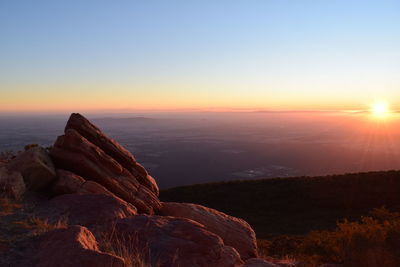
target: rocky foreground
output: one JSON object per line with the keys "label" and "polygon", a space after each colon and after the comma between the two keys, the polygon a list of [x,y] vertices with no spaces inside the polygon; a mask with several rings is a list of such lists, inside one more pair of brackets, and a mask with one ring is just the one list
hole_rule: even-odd
{"label": "rocky foreground", "polygon": [[[0,218],[4,226],[0,232],[0,266],[94,266],[124,266],[237,267],[259,267],[290,266],[277,261],[258,258],[256,236],[250,225],[245,221],[204,206],[187,203],[163,203],[158,199],[159,190],[155,179],[149,175],[145,168],[137,162],[132,154],[117,142],[109,137],[80,114],[72,114],[67,123],[64,135],[58,137],[53,147],[46,149],[39,146],[29,147],[11,160],[0,161],[0,191],[3,200],[7,199],[8,203],[18,203],[15,212],[2,212]],[[15,223],[20,225],[25,222],[27,231],[16,230],[8,226]],[[45,230],[39,231],[33,236],[24,233],[32,233],[33,225],[41,225]]]}

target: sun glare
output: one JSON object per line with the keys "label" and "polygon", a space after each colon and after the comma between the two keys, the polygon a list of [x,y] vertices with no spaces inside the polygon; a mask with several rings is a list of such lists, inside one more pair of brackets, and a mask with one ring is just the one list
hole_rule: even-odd
{"label": "sun glare", "polygon": [[388,109],[388,105],[386,103],[382,102],[378,102],[373,104],[371,110],[372,114],[378,117],[382,117],[388,114],[389,110]]}

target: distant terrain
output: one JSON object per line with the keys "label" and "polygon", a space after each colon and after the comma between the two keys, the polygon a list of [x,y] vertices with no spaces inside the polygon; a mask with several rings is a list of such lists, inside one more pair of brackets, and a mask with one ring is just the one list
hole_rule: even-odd
{"label": "distant terrain", "polygon": [[[243,179],[250,179],[326,175],[334,173],[363,172],[367,171],[400,169],[400,131],[396,128],[398,124],[396,120],[392,120],[390,125],[368,119],[362,115],[352,115],[340,113],[275,112],[202,112],[172,113],[91,114],[87,116],[108,135],[117,140],[134,154],[138,161],[146,167],[162,189],[185,185]],[[12,150],[16,151],[31,143],[36,143],[45,147],[52,145],[58,135],[62,134],[68,115],[19,115],[0,116],[0,151]]]}
{"label": "distant terrain", "polygon": [[334,230],[337,222],[344,219],[357,220],[366,215],[373,209],[384,206],[390,210],[400,210],[400,171],[387,171],[385,172],[375,172],[315,177],[305,177],[274,179],[246,180],[185,186],[162,191],[160,197],[162,201],[195,203],[205,205],[246,220],[251,224],[257,233],[257,237],[262,239],[271,238],[281,235],[303,235],[313,230]]}

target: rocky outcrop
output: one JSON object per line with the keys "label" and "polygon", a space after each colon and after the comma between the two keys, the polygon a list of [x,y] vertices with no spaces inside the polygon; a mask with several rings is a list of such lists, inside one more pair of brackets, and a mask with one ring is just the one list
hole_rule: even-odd
{"label": "rocky outcrop", "polygon": [[144,167],[137,162],[132,154],[122,146],[116,141],[112,139],[107,136],[98,128],[94,125],[88,120],[80,114],[76,113],[72,113],[70,117],[65,128],[65,132],[69,129],[74,129],[81,135],[92,143],[98,147],[115,160],[123,167],[129,171],[140,183],[149,189],[158,196],[159,189],[154,179],[150,176],[148,174]]}
{"label": "rocky outcrop", "polygon": [[202,225],[193,221],[186,219],[170,217],[140,215],[132,217],[118,220],[114,228],[114,237],[115,242],[121,242],[134,253],[140,253],[145,256],[146,260],[150,266],[170,267],[179,266],[204,267],[230,267],[239,266],[243,263],[238,254],[233,248],[225,245],[220,237],[210,232]]}
{"label": "rocky outcrop", "polygon": [[81,195],[75,194],[66,194],[54,198],[38,207],[36,212],[38,216],[46,218],[50,223],[65,222],[69,224],[78,225],[95,228],[98,226],[102,227],[111,224],[118,219],[129,217],[137,214],[136,208],[128,203],[118,198],[112,196],[100,194],[85,194]]}
{"label": "rocky outcrop", "polygon": [[150,190],[138,182],[135,177],[115,160],[98,147],[79,134],[78,132],[72,129],[67,129],[65,135],[58,137],[51,151],[51,155],[58,168],[69,170],[81,176],[87,180],[91,180],[100,184],[117,196],[134,205],[140,213],[152,214],[161,207],[158,197]]}
{"label": "rocky outcrop", "polygon": [[226,245],[235,248],[240,254],[242,259],[245,260],[252,258],[257,257],[257,243],[255,233],[249,224],[245,221],[210,208],[199,205],[187,203],[178,203],[166,202],[162,204],[162,208],[159,212],[160,215],[178,217],[190,219],[199,223],[205,226],[207,230],[221,237]]}
{"label": "rocky outcrop", "polygon": [[54,230],[46,234],[40,239],[37,250],[32,260],[32,265],[36,267],[76,267],[80,266],[89,267],[126,267],[124,259],[110,254],[101,252],[98,247],[96,239],[93,235],[87,228],[79,226],[71,226],[66,229],[60,229]]}
{"label": "rocky outcrop", "polygon": [[117,197],[109,191],[103,186],[95,182],[91,181],[87,181],[81,177],[71,172],[63,170],[57,170],[57,179],[52,188],[52,193],[56,195],[69,194],[103,194],[112,196]]}
{"label": "rocky outcrop", "polygon": [[85,182],[85,179],[71,172],[63,170],[57,170],[57,178],[54,184],[51,189],[52,191],[55,195],[70,194],[76,193],[79,189]]}
{"label": "rocky outcrop", "polygon": [[0,196],[4,197],[3,196],[14,199],[19,199],[24,194],[25,190],[25,184],[22,175],[18,172],[13,171],[9,170],[4,166],[2,168],[0,165]]}
{"label": "rocky outcrop", "polygon": [[33,147],[21,153],[15,158],[11,160],[8,164],[8,168],[11,170],[20,172],[23,177],[27,187],[32,190],[37,190],[41,189],[49,184],[56,178],[56,174],[54,166],[52,161],[49,156],[47,152],[44,148],[37,146],[38,147]]}

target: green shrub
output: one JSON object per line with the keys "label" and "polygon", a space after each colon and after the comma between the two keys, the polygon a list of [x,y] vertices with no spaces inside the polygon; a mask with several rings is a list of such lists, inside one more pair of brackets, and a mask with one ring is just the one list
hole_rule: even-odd
{"label": "green shrub", "polygon": [[370,216],[365,216],[358,222],[351,222],[347,220],[337,223],[337,229],[334,231],[313,231],[306,235],[301,237],[297,236],[280,236],[273,239],[269,242],[267,248],[261,241],[259,244],[263,255],[267,255],[279,257],[291,256],[302,262],[307,266],[317,266],[323,263],[336,263],[343,264],[350,267],[356,267],[360,266],[367,267],[396,267],[400,266],[400,213],[396,212],[391,212],[384,208],[380,208],[372,211]]}

